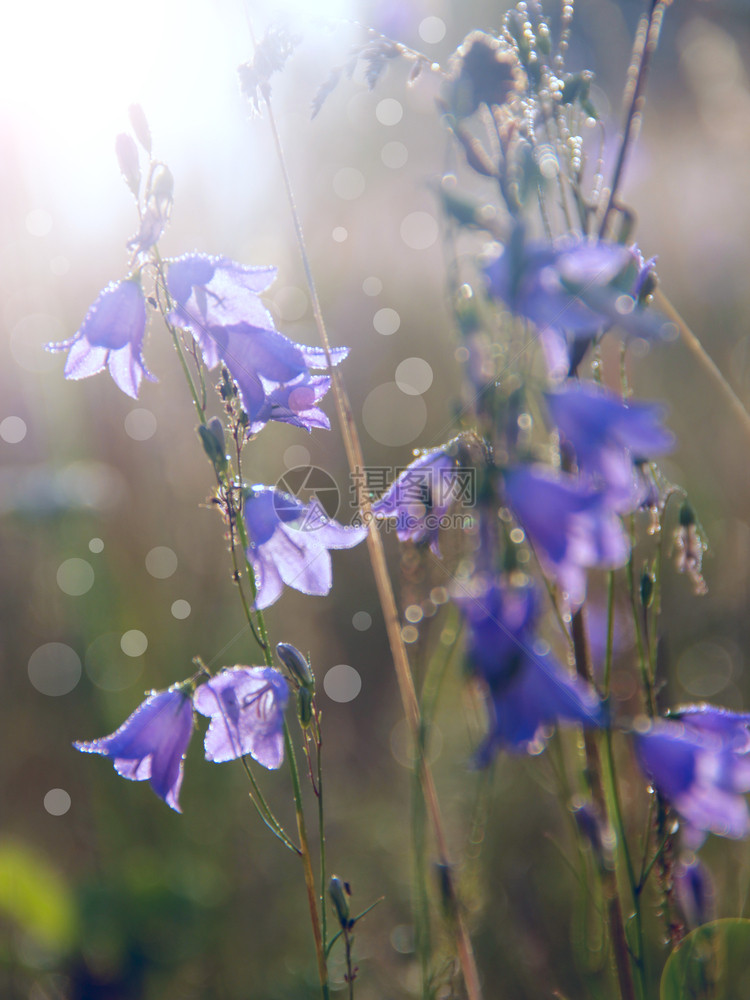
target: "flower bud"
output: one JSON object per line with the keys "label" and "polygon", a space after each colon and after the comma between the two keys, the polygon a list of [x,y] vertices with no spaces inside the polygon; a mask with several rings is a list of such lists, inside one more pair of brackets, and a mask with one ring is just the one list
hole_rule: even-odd
{"label": "flower bud", "polygon": [[144,149],[150,156],[152,150],[150,129],[142,107],[138,104],[134,104],[129,107],[128,111],[131,125],[138,141]]}
{"label": "flower bud", "polygon": [[343,881],[335,875],[330,878],[328,889],[330,898],[336,912],[337,917],[342,928],[346,930],[351,928],[349,897],[351,896],[351,891],[349,883]]}
{"label": "flower bud", "polygon": [[313,696],[311,690],[306,687],[301,687],[298,692],[297,704],[299,721],[303,729],[308,729],[311,724],[313,715]]}
{"label": "flower bud", "polygon": [[129,189],[137,200],[138,199],[141,178],[137,146],[131,136],[125,133],[119,133],[115,141],[115,149],[119,167]]}
{"label": "flower bud", "polygon": [[276,649],[277,655],[301,686],[314,692],[315,682],[314,676],[306,659],[296,647],[287,643],[278,643]]}
{"label": "flower bud", "polygon": [[208,425],[200,425],[198,429],[204,449],[218,473],[225,471],[227,464],[226,452],[223,426],[218,418],[214,417],[209,421]]}

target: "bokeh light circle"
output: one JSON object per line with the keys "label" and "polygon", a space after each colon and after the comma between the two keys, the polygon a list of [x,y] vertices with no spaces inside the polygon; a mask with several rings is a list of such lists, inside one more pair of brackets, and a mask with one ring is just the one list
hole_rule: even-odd
{"label": "bokeh light circle", "polygon": [[395,382],[387,382],[373,389],[366,398],[362,410],[363,423],[370,436],[378,443],[395,447],[411,443],[417,439],[424,429],[427,421],[427,408],[421,396],[407,395],[403,393]]}
{"label": "bokeh light circle", "polygon": [[178,558],[175,552],[170,548],[166,546],[156,546],[149,551],[145,558],[145,565],[148,573],[153,577],[157,579],[166,579],[172,576],[176,572],[178,565]]}
{"label": "bokeh light circle", "polygon": [[157,427],[157,422],[156,418],[152,412],[145,408],[135,408],[128,413],[125,418],[124,423],[125,430],[130,438],[136,441],[145,441],[150,439],[155,434]]}
{"label": "bokeh light circle", "polygon": [[400,102],[393,98],[384,98],[376,104],[375,114],[379,123],[386,126],[393,126],[399,123],[403,116],[403,108]]}
{"label": "bokeh light circle", "polygon": [[395,380],[400,390],[408,395],[421,395],[429,389],[433,381],[433,371],[428,362],[421,358],[411,357],[402,361],[396,369]]}
{"label": "bokeh light circle", "polygon": [[79,682],[82,672],[82,665],[78,654],[69,646],[63,643],[52,642],[41,645],[33,652],[28,662],[28,676],[35,689],[43,694],[54,697],[65,695],[74,689]]}
{"label": "bokeh light circle", "polygon": [[27,431],[27,425],[23,419],[15,415],[11,415],[3,419],[0,423],[0,438],[10,444],[16,444],[21,442],[26,437]]}
{"label": "bokeh light circle", "polygon": [[438,237],[438,223],[430,213],[423,211],[414,211],[403,218],[400,228],[401,239],[407,247],[416,250],[426,250],[434,245]]}
{"label": "bokeh light circle", "polygon": [[373,328],[380,334],[384,336],[390,336],[397,332],[400,327],[401,323],[400,315],[396,310],[389,307],[384,307],[376,312],[373,318]]}
{"label": "bokeh light circle", "polygon": [[45,794],[43,802],[45,810],[52,816],[61,816],[67,813],[71,806],[71,798],[68,792],[60,788],[52,788]]}
{"label": "bokeh light circle", "polygon": [[67,596],[83,596],[93,587],[95,576],[93,568],[86,560],[74,557],[66,560],[58,567],[56,578],[58,586]]}
{"label": "bokeh light circle", "polygon": [[362,685],[361,677],[356,669],[346,664],[340,664],[330,668],[326,673],[323,680],[324,691],[331,700],[341,703],[346,703],[352,701],[359,695]]}
{"label": "bokeh light circle", "polygon": [[366,631],[372,626],[372,617],[367,611],[357,611],[352,618],[352,624],[355,629],[359,631]]}

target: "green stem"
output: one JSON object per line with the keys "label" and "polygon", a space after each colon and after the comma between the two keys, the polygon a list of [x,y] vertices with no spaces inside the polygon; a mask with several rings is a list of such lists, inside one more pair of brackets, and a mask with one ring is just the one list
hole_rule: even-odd
{"label": "green stem", "polygon": [[[619,892],[616,871],[601,865],[601,878],[621,1000],[636,1000],[629,951],[625,934],[621,902]],[[584,729],[584,741],[588,779],[594,805],[605,828],[609,825],[607,799],[604,788],[602,763],[597,738],[591,730]],[[583,608],[573,614],[572,623],[572,633],[577,674],[590,684],[594,681]]]}
{"label": "green stem", "polygon": [[318,911],[318,898],[316,891],[303,808],[299,775],[295,753],[288,725],[285,718],[284,723],[284,735],[285,749],[291,775],[298,832],[313,933],[315,945],[321,993],[323,1000],[329,1000],[328,972]]}

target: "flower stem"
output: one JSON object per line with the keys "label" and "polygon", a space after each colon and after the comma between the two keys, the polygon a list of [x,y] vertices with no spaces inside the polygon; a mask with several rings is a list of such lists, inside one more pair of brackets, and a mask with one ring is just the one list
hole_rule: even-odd
{"label": "flower stem", "polygon": [[661,311],[676,325],[682,338],[683,342],[708,376],[719,389],[724,396],[744,433],[750,440],[750,414],[718,367],[708,354],[697,337],[661,290],[657,288],[653,294],[654,304]]}
{"label": "flower stem", "polygon": [[[270,127],[281,171],[311,299],[316,326],[331,374],[331,381],[346,454],[351,475],[358,482],[359,506],[368,529],[367,545],[397,678],[401,699],[414,746],[419,747],[421,724],[419,704],[406,648],[403,642],[397,607],[388,571],[383,544],[370,508],[370,502],[356,472],[364,467],[364,460],[351,406],[339,375],[331,365],[330,346],[290,179],[267,87],[264,94]],[[432,772],[425,756],[420,754],[418,768],[427,807],[433,829],[440,862],[450,886],[450,897],[457,902],[453,882],[453,872]],[[482,996],[478,972],[468,931],[460,906],[456,904],[454,915],[457,934],[457,950],[469,1000],[480,1000]]]}
{"label": "flower stem", "polygon": [[599,228],[599,238],[606,236],[611,213],[617,206],[617,197],[630,147],[635,141],[640,127],[649,68],[658,43],[665,8],[670,0],[649,0],[650,7],[648,13],[642,19],[637,32],[624,97],[626,112],[622,138],[608,197]]}
{"label": "flower stem", "polygon": [[[635,991],[617,881],[616,871],[602,864],[601,876],[621,1000],[635,1000]],[[593,802],[605,827],[609,825],[607,801],[604,787],[602,761],[597,740],[593,731],[584,728],[584,741],[588,776]],[[593,683],[593,673],[583,608],[573,614],[572,623],[572,633],[577,673],[589,684]]]}

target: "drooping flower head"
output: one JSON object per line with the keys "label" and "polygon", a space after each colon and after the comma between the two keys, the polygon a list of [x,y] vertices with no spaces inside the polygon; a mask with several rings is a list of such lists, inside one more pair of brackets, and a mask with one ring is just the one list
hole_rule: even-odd
{"label": "drooping flower head", "polygon": [[485,683],[490,721],[489,734],[478,755],[479,763],[487,763],[499,747],[515,751],[540,750],[554,723],[565,721],[600,727],[605,718],[603,705],[594,692],[578,678],[568,674],[552,656],[546,643],[539,641],[535,633],[538,605],[537,595],[533,587],[510,588],[493,582],[478,580],[475,584],[453,595],[468,625],[467,658],[474,672]]}
{"label": "drooping flower head", "polygon": [[147,370],[141,353],[146,324],[146,307],[139,279],[135,277],[111,284],[103,290],[90,308],[80,328],[73,337],[63,342],[48,344],[47,349],[51,351],[69,350],[63,374],[68,379],[78,380],[99,373],[107,366],[113,379],[120,389],[133,398],[137,398],[143,376],[154,382],[154,377]]}
{"label": "drooping flower head", "polygon": [[517,227],[503,252],[484,269],[491,294],[503,301],[513,313],[529,320],[537,327],[552,377],[561,377],[576,367],[588,343],[615,324],[628,335],[652,339],[661,335],[664,321],[639,305],[635,289],[638,285],[642,257],[631,248],[601,240],[569,237],[558,243],[525,242],[522,229]]}
{"label": "drooping flower head", "polygon": [[400,541],[410,540],[416,543],[428,542],[435,555],[440,555],[438,540],[441,523],[450,506],[461,497],[466,484],[459,474],[459,461],[452,448],[440,448],[422,455],[404,469],[382,497],[372,505],[372,512],[379,518],[395,518],[397,535]]}
{"label": "drooping flower head", "polygon": [[750,835],[750,814],[743,795],[750,790],[750,714],[740,714],[705,704],[679,710],[667,719],[637,720],[633,734],[637,759],[654,786],[684,819],[689,827],[687,838],[691,847],[698,847],[706,832],[734,838],[742,838]]}
{"label": "drooping flower head", "polygon": [[307,594],[324,595],[330,591],[332,584],[332,570],[329,549],[352,548],[365,538],[368,529],[359,527],[346,527],[327,516],[320,502],[315,499],[305,504],[288,494],[266,486],[254,486],[247,491],[243,509],[249,540],[247,555],[254,569],[257,589],[256,606],[262,610],[280,598],[284,584]]}
{"label": "drooping flower head", "polygon": [[635,509],[645,498],[644,481],[633,464],[668,452],[674,445],[674,437],[661,426],[661,408],[657,405],[640,402],[625,403],[611,392],[593,382],[568,380],[560,391],[547,394],[547,404],[564,440],[573,448],[579,472],[607,492],[614,508],[622,513]]}
{"label": "drooping flower head", "polygon": [[181,811],[178,800],[183,774],[183,764],[193,725],[193,713],[189,691],[183,686],[176,686],[167,690],[150,694],[146,699],[115,733],[89,742],[80,741],[73,744],[79,751],[100,754],[111,759],[118,774],[130,780],[149,780],[153,791],[177,812]]}
{"label": "drooping flower head", "polygon": [[[315,406],[330,385],[311,375],[313,370],[327,368],[327,360],[323,350],[294,343],[276,330],[271,316],[259,296],[276,277],[276,268],[244,266],[226,258],[197,254],[188,254],[170,262],[166,282],[175,306],[169,317],[170,321],[190,332],[200,347],[207,368],[224,363],[238,386],[243,407],[255,432],[269,419],[278,419],[308,428],[324,426],[324,416]],[[339,364],[349,352],[345,347],[331,351],[331,364]]]}
{"label": "drooping flower head", "polygon": [[211,720],[205,739],[205,754],[207,761],[224,762],[249,754],[266,768],[277,769],[283,763],[284,753],[283,718],[289,695],[288,683],[278,671],[265,667],[233,667],[221,671],[197,689],[193,699],[196,710]]}
{"label": "drooping flower head", "polygon": [[534,546],[543,568],[556,580],[574,609],[584,602],[586,591],[586,569],[593,567],[613,569],[626,564],[629,552],[629,542],[621,524],[606,494],[586,486],[573,477],[541,466],[526,465],[508,469],[503,475],[505,494],[509,505]]}

